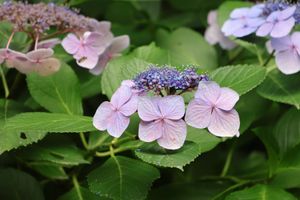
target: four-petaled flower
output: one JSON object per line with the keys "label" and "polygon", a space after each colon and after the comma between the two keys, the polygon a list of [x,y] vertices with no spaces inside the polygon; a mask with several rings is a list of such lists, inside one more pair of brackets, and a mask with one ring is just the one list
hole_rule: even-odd
{"label": "four-petaled flower", "polygon": [[122,84],[113,95],[110,102],[106,101],[101,104],[98,108],[94,116],[93,121],[94,126],[99,130],[103,131],[106,130],[111,136],[116,137],[120,137],[125,130],[128,126],[130,121],[129,116],[136,112],[137,108],[137,94],[129,87],[127,81],[126,84]]}
{"label": "four-petaled flower", "polygon": [[226,137],[239,136],[239,129],[240,123],[239,116],[237,112],[233,107],[239,99],[239,96],[236,92],[229,88],[222,88],[214,82],[208,81],[206,82],[200,82],[197,91],[195,95],[195,99],[190,102],[187,108],[185,119],[186,123],[191,126],[197,128],[208,128],[209,132],[217,136],[222,137]]}
{"label": "four-petaled flower", "polygon": [[275,60],[279,70],[283,73],[286,74],[291,74],[296,73],[300,71],[300,32],[295,32],[289,36],[287,36],[280,38],[272,38],[271,41],[271,45],[272,47],[275,51]]}
{"label": "four-petaled flower", "polygon": [[140,122],[138,135],[141,140],[147,142],[151,142],[157,140],[158,144],[164,148],[169,149],[177,149],[181,147],[184,143],[186,136],[187,131],[186,124],[182,118],[185,112],[185,106],[183,98],[180,96],[175,96],[171,96],[161,97],[140,97],[138,105],[138,114],[142,121]]}
{"label": "four-petaled flower", "polygon": [[257,36],[266,36],[270,34],[270,36],[276,38],[283,37],[289,34],[295,24],[295,20],[293,16],[296,10],[296,6],[291,6],[293,7],[286,8],[285,10],[272,12],[267,18],[265,22],[258,29],[256,33]]}

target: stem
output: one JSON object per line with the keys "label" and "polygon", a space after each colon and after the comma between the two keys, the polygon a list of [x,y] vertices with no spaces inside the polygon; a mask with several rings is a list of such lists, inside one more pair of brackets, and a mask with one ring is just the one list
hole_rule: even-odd
{"label": "stem", "polygon": [[267,65],[273,56],[275,52],[274,49],[272,52],[264,63],[263,66],[267,66]]}
{"label": "stem", "polygon": [[80,185],[79,184],[76,176],[74,176],[76,175],[72,176],[72,181],[74,186],[79,199],[80,200],[84,200],[80,189]]}
{"label": "stem", "polygon": [[109,148],[110,152],[110,156],[113,157],[115,157],[115,153],[112,145],[110,145]]}
{"label": "stem", "polygon": [[2,66],[0,66],[0,73],[2,80],[3,87],[5,92],[5,98],[8,98],[9,94],[9,90],[6,78],[2,68]]}
{"label": "stem", "polygon": [[116,153],[118,153],[133,149],[138,148],[138,146],[137,145],[122,147],[116,148],[118,149],[113,149],[112,145],[110,145],[110,150],[105,152],[97,152],[96,151],[95,156],[100,157],[113,156],[111,157],[115,156]]}
{"label": "stem", "polygon": [[13,31],[8,40],[6,47],[6,49],[8,49],[11,42],[15,33],[14,31]]}
{"label": "stem", "polygon": [[257,57],[260,64],[261,65],[263,65],[264,62],[262,57],[259,51],[259,49],[257,49]]}
{"label": "stem", "polygon": [[224,195],[225,194],[239,187],[247,184],[251,182],[252,181],[245,181],[241,182],[229,187],[225,190],[212,198],[212,200],[214,200],[218,199]]}
{"label": "stem", "polygon": [[81,132],[79,133],[80,137],[80,138],[84,147],[84,148],[88,150],[89,148],[88,149],[88,144],[86,140],[83,132]]}
{"label": "stem", "polygon": [[34,51],[35,50],[37,50],[38,43],[39,39],[39,35],[37,35],[35,41]]}
{"label": "stem", "polygon": [[226,158],[226,159],[222,172],[220,176],[222,177],[226,176],[230,166],[232,159],[232,158],[234,151],[235,147],[235,143],[234,143],[229,150],[228,154]]}

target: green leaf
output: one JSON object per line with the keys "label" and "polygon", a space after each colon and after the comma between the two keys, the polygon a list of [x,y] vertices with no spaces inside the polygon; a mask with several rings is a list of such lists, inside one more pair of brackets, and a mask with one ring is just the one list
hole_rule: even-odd
{"label": "green leaf", "polygon": [[30,93],[36,102],[51,112],[60,113],[76,114],[81,115],[83,113],[81,101],[80,88],[79,82],[76,75],[70,67],[66,64],[62,63],[60,70],[56,73],[52,75],[46,77],[35,74],[31,74],[27,76],[27,82]]}
{"label": "green leaf", "polygon": [[169,51],[170,60],[172,60],[172,64],[176,66],[179,65],[184,65],[188,64],[200,66],[203,70],[215,68],[217,65],[217,57],[215,49],[210,45],[206,42],[203,36],[191,29],[185,28],[178,28],[173,33],[169,33],[164,30],[159,30],[157,34],[157,41],[158,45],[165,49]]}
{"label": "green leaf", "polygon": [[257,86],[265,79],[266,73],[266,69],[262,67],[253,65],[239,65],[235,66],[228,66],[220,68],[217,69],[210,74],[210,78],[218,83],[223,87],[228,87],[234,90],[240,94],[241,95],[242,95],[248,92]]}
{"label": "green leaf", "polygon": [[218,23],[222,28],[223,23],[230,18],[230,14],[235,8],[247,7],[251,7],[249,6],[253,5],[253,4],[249,2],[237,1],[224,1],[226,2],[222,3],[218,9]]}
{"label": "green leaf", "polygon": [[0,169],[0,199],[7,200],[44,200],[44,197],[43,192],[38,182],[30,175],[21,171],[15,169],[9,168],[5,169]]}
{"label": "green leaf", "polygon": [[300,87],[295,87],[299,85],[300,85],[300,73],[292,75],[288,75],[288,76],[283,74],[277,70],[272,70],[268,75],[266,79],[260,86],[258,89],[258,93],[263,97],[271,100],[274,101],[288,104],[293,105],[298,109],[300,109]]}
{"label": "green leaf", "polygon": [[104,196],[109,197],[115,200],[136,200],[145,199],[153,181],[160,177],[159,172],[156,168],[152,166],[137,160],[120,156],[114,156],[110,158],[101,166],[92,171],[88,176],[88,182],[90,190],[94,193]]}
{"label": "green leaf", "polygon": [[285,154],[286,152],[294,147],[299,144],[300,144],[300,111],[295,109],[296,108],[292,108],[284,114],[280,119],[276,125],[274,131],[274,137],[276,140],[278,144],[279,148],[279,152],[281,156]]}
{"label": "green leaf", "polygon": [[51,133],[57,132],[61,133],[70,132],[87,132],[96,130],[93,125],[91,117],[83,116],[78,116],[65,114],[53,113],[34,112],[32,113],[23,113],[15,116],[9,119],[5,125],[4,129],[5,131],[26,132],[34,131],[53,132]]}
{"label": "green leaf", "polygon": [[30,167],[40,174],[50,179],[55,180],[65,180],[69,178],[65,171],[64,170],[62,166],[48,162],[33,162],[28,164]]}
{"label": "green leaf", "polygon": [[0,154],[4,153],[3,152],[11,150],[17,148],[21,146],[25,146],[33,143],[36,142],[44,137],[45,137],[46,133],[41,131],[35,131],[21,132],[13,130],[3,130],[3,128],[8,119],[13,116],[21,112],[28,111],[28,108],[25,107],[19,103],[11,100],[0,99]]}
{"label": "green leaf", "polygon": [[201,151],[198,144],[188,141],[186,141],[184,145],[184,146],[177,150],[168,150],[161,147],[158,144],[154,143],[147,143],[139,148],[138,147],[135,151],[136,156],[142,160],[148,163],[150,163],[158,166],[165,167],[177,168],[183,171],[183,167],[191,162],[201,154]]}
{"label": "green leaf", "polygon": [[171,61],[168,56],[168,51],[167,51],[156,46],[155,43],[151,43],[150,45],[140,47],[135,49],[132,53],[133,56],[137,58],[145,61],[150,63],[162,65],[168,64],[172,64]]}
{"label": "green leaf", "polygon": [[101,94],[101,76],[90,76],[88,80],[88,81],[83,82],[81,85],[81,94],[82,98],[86,98]]}
{"label": "green leaf", "polygon": [[73,188],[69,191],[57,199],[60,200],[109,200],[109,198],[105,197],[101,197],[95,194],[94,194],[87,189],[83,187],[79,187],[80,192],[81,196],[78,195],[78,190],[77,190],[74,188]]}
{"label": "green leaf", "polygon": [[279,188],[271,186],[265,185],[259,185],[261,184],[239,191],[231,193],[230,195],[225,198],[225,200],[284,200],[296,200],[296,198],[291,194]]}
{"label": "green leaf", "polygon": [[101,85],[103,94],[107,95],[110,98],[115,91],[120,85],[122,81],[128,79],[132,79],[139,73],[147,69],[148,68],[150,63],[134,57],[135,56],[129,55],[131,56],[125,56],[119,57],[109,62],[108,66],[107,66],[102,75]]}
{"label": "green leaf", "polygon": [[74,142],[65,136],[59,135],[56,136],[52,135],[52,137],[48,137],[39,143],[31,146],[21,151],[17,152],[19,158],[27,161],[36,162],[42,162],[44,161],[56,164],[67,166],[72,166],[82,164],[86,164],[90,163],[85,159],[85,152],[78,148]]}

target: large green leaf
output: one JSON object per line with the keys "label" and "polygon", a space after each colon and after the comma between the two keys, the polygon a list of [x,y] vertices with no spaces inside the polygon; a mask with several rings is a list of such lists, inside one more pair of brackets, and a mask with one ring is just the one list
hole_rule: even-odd
{"label": "large green leaf", "polygon": [[184,146],[177,150],[167,150],[159,146],[155,143],[150,143],[146,144],[141,147],[136,149],[135,152],[137,156],[144,161],[158,166],[165,167],[177,168],[183,170],[183,167],[188,164],[195,160],[202,152],[208,151],[215,147],[220,141],[218,138],[210,134],[205,130],[198,129],[190,127],[188,127],[188,133],[187,140],[184,145]]}
{"label": "large green leaf", "polygon": [[131,54],[137,58],[141,59],[150,63],[156,64],[163,65],[167,64],[172,65],[171,59],[168,54],[168,51],[156,46],[155,43],[151,43],[151,44],[146,46],[142,46],[136,49]]}
{"label": "large green leaf", "polygon": [[64,171],[63,167],[57,164],[56,164],[49,162],[33,162],[28,164],[30,167],[40,174],[50,179],[52,179],[65,180],[69,178],[65,171]]}
{"label": "large green leaf", "polygon": [[279,147],[279,152],[281,156],[289,150],[299,144],[300,144],[300,111],[295,109],[296,108],[292,108],[282,116],[276,125],[273,133]]}
{"label": "large green leaf", "polygon": [[52,135],[52,137],[48,137],[39,143],[31,146],[21,151],[17,152],[18,157],[21,159],[32,162],[48,162],[52,163],[66,166],[70,166],[82,164],[87,164],[90,162],[85,159],[85,152],[78,148],[74,142],[68,138],[64,136],[60,135]]}
{"label": "large green leaf", "polygon": [[80,115],[83,113],[81,101],[80,88],[79,82],[76,75],[70,67],[66,64],[62,63],[60,70],[54,74],[46,77],[35,74],[31,74],[27,76],[27,82],[29,90],[31,94],[35,101],[45,108],[51,112],[60,113],[76,114]]}
{"label": "large green leaf", "polygon": [[136,200],[145,199],[153,181],[160,177],[159,172],[156,168],[152,166],[137,160],[120,156],[113,156],[106,161],[103,165],[97,168],[88,175],[88,181],[90,190],[95,193],[102,196],[106,196],[111,198],[115,200]]}
{"label": "large green leaf", "polygon": [[120,85],[122,81],[128,79],[132,79],[139,73],[147,69],[150,63],[149,63],[145,61],[134,57],[134,56],[131,55],[127,56],[123,56],[115,59],[110,62],[104,71],[102,75],[101,85],[102,87],[102,92],[110,98],[115,91]]}
{"label": "large green leaf", "polygon": [[60,200],[108,200],[111,198],[97,196],[97,195],[91,192],[87,189],[79,186],[79,188],[73,188],[69,191],[57,199]]}
{"label": "large green leaf", "polygon": [[297,108],[300,109],[300,87],[296,87],[300,85],[300,73],[292,75],[288,75],[288,76],[283,74],[277,70],[272,70],[268,75],[266,79],[260,86],[258,89],[258,93],[263,97],[269,99],[273,101],[289,104],[293,105]]}
{"label": "large green leaf", "polygon": [[0,199],[7,200],[44,200],[44,197],[43,192],[38,182],[30,175],[21,171],[15,169],[9,168],[5,169],[0,169]]}
{"label": "large green leaf", "polygon": [[30,131],[56,132],[64,133],[65,132],[87,132],[96,130],[93,125],[91,117],[83,116],[79,116],[64,114],[54,113],[32,112],[27,113],[23,113],[15,116],[9,119],[5,125],[4,130],[7,131],[25,132]]}
{"label": "large green leaf", "polygon": [[203,70],[214,68],[217,66],[217,57],[216,52],[213,46],[209,45],[201,35],[193,30],[186,28],[179,28],[170,34],[164,30],[159,30],[157,37],[157,41],[158,45],[170,51],[169,55],[173,65],[183,65],[190,64],[200,66]]}
{"label": "large green leaf", "polygon": [[231,193],[230,195],[226,197],[226,200],[284,200],[296,200],[296,198],[291,194],[279,188],[266,185],[254,185],[256,186],[239,191]]}
{"label": "large green leaf", "polygon": [[1,99],[0,100],[0,154],[1,154],[6,151],[17,148],[21,146],[25,146],[33,143],[36,142],[41,139],[46,135],[46,133],[41,131],[35,131],[21,132],[13,130],[3,130],[3,128],[8,119],[13,116],[21,112],[28,111],[28,108],[25,107],[19,103],[11,100]]}
{"label": "large green leaf", "polygon": [[210,74],[210,78],[218,83],[223,87],[228,87],[234,90],[240,94],[240,95],[244,94],[248,92],[260,84],[264,79],[266,75],[266,71],[265,68],[257,66],[251,65],[238,65],[236,66],[228,66],[220,68],[214,71]]}

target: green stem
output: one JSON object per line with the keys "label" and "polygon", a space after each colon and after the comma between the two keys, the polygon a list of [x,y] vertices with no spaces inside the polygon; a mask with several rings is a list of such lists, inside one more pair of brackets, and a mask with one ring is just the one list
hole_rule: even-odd
{"label": "green stem", "polygon": [[267,65],[273,56],[275,52],[274,49],[272,52],[264,63],[263,66],[267,66]]}
{"label": "green stem", "polygon": [[232,159],[232,157],[234,152],[235,146],[235,144],[236,143],[232,144],[231,148],[230,148],[228,153],[226,159],[222,172],[220,176],[222,177],[226,176],[230,166]]}
{"label": "green stem", "polygon": [[252,181],[244,181],[242,182],[241,182],[229,187],[225,190],[212,198],[212,200],[214,200],[218,199],[227,193],[237,188],[247,184],[251,182]]}
{"label": "green stem", "polygon": [[76,175],[72,176],[72,181],[77,194],[78,195],[78,199],[80,200],[84,200],[80,189],[80,185],[79,184],[76,176],[74,176]]}
{"label": "green stem", "polygon": [[83,145],[85,149],[89,150],[87,149],[89,149],[88,144],[86,140],[83,132],[80,132],[79,134]]}
{"label": "green stem", "polygon": [[110,147],[110,150],[105,152],[95,152],[95,156],[100,157],[113,156],[117,153],[123,152],[129,150],[135,149],[139,147],[140,146],[135,145],[123,147],[118,147],[120,148],[113,149],[112,144]]}
{"label": "green stem", "polygon": [[6,78],[2,68],[2,66],[0,66],[0,73],[2,80],[3,87],[5,92],[5,98],[8,98],[9,94],[9,90]]}

